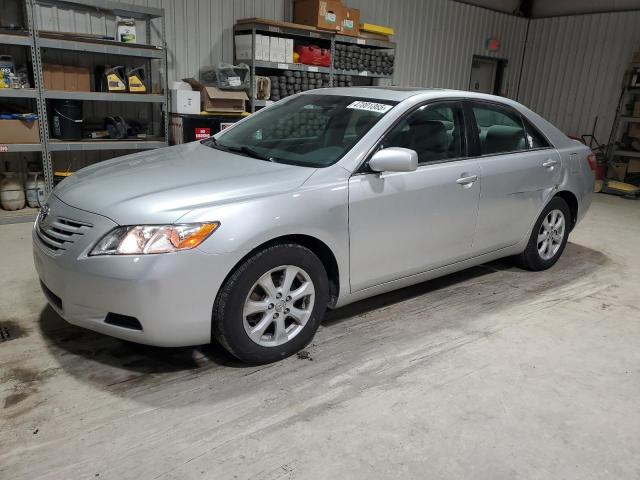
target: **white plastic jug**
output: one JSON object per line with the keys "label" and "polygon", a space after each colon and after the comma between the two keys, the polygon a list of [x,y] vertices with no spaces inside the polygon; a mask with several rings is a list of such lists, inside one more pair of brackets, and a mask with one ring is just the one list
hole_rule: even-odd
{"label": "white plastic jug", "polygon": [[29,177],[25,183],[26,201],[29,207],[34,208],[40,208],[44,202],[45,194],[45,184],[42,172],[30,172]]}
{"label": "white plastic jug", "polygon": [[0,204],[4,210],[19,210],[25,208],[25,195],[24,188],[16,173],[14,172],[3,172],[4,177],[0,182]]}

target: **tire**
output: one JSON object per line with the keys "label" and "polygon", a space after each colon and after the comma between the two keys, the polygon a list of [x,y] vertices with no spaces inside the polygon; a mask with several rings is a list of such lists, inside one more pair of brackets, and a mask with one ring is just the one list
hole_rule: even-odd
{"label": "tire", "polygon": [[[522,268],[533,271],[540,271],[545,270],[553,266],[558,260],[564,251],[567,241],[572,222],[570,209],[565,201],[559,197],[554,197],[543,210],[535,224],[525,251],[514,259],[516,264]],[[561,212],[562,227],[562,235],[559,234],[557,224],[549,229],[547,226],[553,218],[555,212]],[[547,234],[546,245],[543,238],[539,244],[539,235]],[[548,234],[549,230],[557,232]]]}
{"label": "tire", "polygon": [[[271,246],[259,251],[248,258],[230,275],[219,292],[213,309],[212,324],[212,336],[230,353],[241,361],[252,364],[270,363],[290,356],[309,344],[318,328],[326,310],[329,297],[328,278],[323,264],[312,251],[301,245],[288,243]],[[286,290],[285,278],[292,278],[291,288]]]}

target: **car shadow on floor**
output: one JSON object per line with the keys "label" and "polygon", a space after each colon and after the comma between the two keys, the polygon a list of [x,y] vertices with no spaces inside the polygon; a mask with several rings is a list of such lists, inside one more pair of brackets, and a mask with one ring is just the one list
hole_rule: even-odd
{"label": "car shadow on floor", "polygon": [[[167,348],[146,346],[121,340],[68,324],[48,306],[41,313],[39,324],[42,335],[48,348],[65,372],[80,380],[89,382],[99,388],[110,389],[134,379],[140,382],[159,383],[187,373],[203,374],[215,369],[243,369],[247,375],[267,367],[248,366],[239,362],[216,343],[199,347]],[[378,309],[398,304],[419,296],[437,296],[437,292],[444,289],[452,303],[464,304],[474,301],[467,290],[480,283],[487,282],[497,291],[491,299],[496,308],[502,308],[522,300],[500,286],[506,281],[518,283],[533,297],[574,281],[606,264],[609,260],[604,254],[575,244],[569,244],[565,253],[556,267],[545,272],[526,272],[513,267],[508,260],[500,260],[374,297],[328,312],[323,323],[323,328],[341,328],[340,323],[349,321],[358,322],[358,318]]]}

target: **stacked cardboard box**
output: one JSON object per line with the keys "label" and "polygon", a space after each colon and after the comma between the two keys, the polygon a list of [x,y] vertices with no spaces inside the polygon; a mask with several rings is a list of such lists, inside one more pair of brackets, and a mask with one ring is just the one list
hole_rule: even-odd
{"label": "stacked cardboard box", "polygon": [[17,119],[2,119],[0,122],[0,144],[24,144],[39,143],[39,128],[37,120],[29,122]]}
{"label": "stacked cardboard box", "polygon": [[342,34],[355,36],[359,36],[360,10],[343,6],[340,0],[296,0],[294,8],[294,22],[336,32]]}
{"label": "stacked cardboard box", "polygon": [[91,91],[90,72],[88,68],[84,67],[78,67],[66,65],[48,64],[43,64],[43,77],[44,88],[48,90],[83,91]]}
{"label": "stacked cardboard box", "polygon": [[252,51],[251,35],[236,35],[234,40],[235,42],[235,52],[237,60],[254,60],[267,61],[281,63],[293,63],[294,44],[293,39],[283,38],[256,34],[255,47],[255,55]]}

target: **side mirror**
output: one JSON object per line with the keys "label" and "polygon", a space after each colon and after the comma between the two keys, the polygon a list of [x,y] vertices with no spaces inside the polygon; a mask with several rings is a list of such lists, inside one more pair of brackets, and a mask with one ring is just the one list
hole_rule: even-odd
{"label": "side mirror", "polygon": [[369,168],[376,172],[408,172],[417,170],[418,158],[416,151],[409,149],[397,147],[390,147],[378,151],[373,155],[369,162]]}

